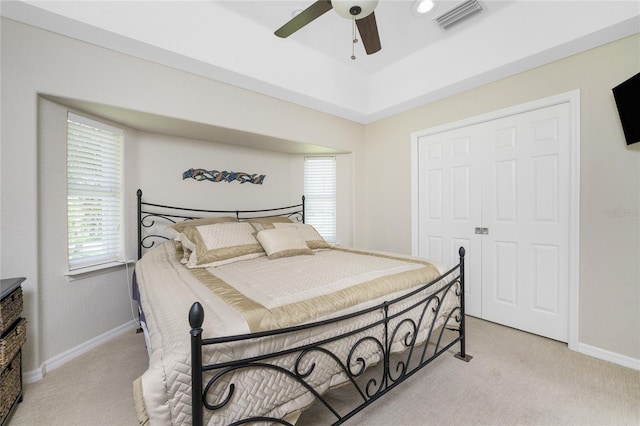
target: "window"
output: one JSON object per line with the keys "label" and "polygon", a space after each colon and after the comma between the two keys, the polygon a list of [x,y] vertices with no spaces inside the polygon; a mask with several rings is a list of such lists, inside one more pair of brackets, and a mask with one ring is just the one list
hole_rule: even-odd
{"label": "window", "polygon": [[304,170],[305,218],[305,222],[314,226],[326,241],[333,243],[337,242],[336,231],[336,161],[335,157],[305,157]]}
{"label": "window", "polygon": [[105,265],[123,258],[122,253],[123,240],[122,231],[122,190],[121,186],[122,176],[122,152],[123,130],[73,114],[69,112],[67,123],[67,201],[68,259],[70,271],[101,265]]}

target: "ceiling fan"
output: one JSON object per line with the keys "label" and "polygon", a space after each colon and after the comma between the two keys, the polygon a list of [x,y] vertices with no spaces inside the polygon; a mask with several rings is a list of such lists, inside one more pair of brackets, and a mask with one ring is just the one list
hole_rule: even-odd
{"label": "ceiling fan", "polygon": [[[275,35],[282,38],[286,38],[313,21],[333,8],[340,16],[348,19],[352,19],[360,34],[365,50],[368,55],[378,52],[381,48],[379,36],[374,10],[378,4],[378,0],[317,0],[312,5],[305,9],[281,27],[275,31]],[[351,59],[356,59],[353,55]]]}

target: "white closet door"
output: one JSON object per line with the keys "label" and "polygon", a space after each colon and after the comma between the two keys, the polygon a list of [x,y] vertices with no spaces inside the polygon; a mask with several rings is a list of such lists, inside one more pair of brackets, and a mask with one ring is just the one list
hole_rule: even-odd
{"label": "white closet door", "polygon": [[[467,250],[466,273],[466,308],[468,314],[530,332],[566,342],[568,338],[569,158],[569,103],[564,103],[435,134],[420,137],[418,141],[419,166],[418,247],[419,255],[451,265],[457,263],[457,248],[463,245]],[[486,228],[487,234],[476,234],[476,228]]]}
{"label": "white closet door", "polygon": [[418,145],[419,165],[419,255],[450,266],[457,264],[459,259],[458,251],[460,247],[464,247],[467,253],[465,261],[466,275],[465,300],[467,314],[481,317],[481,264],[482,260],[481,241],[474,233],[474,226],[481,222],[481,162],[479,161],[480,147],[472,128],[461,129],[421,138]]}
{"label": "white closet door", "polygon": [[483,177],[483,215],[482,226],[488,229],[488,235],[482,235],[483,264],[482,269],[483,294],[482,298],[483,318],[530,332],[566,342],[568,338],[568,262],[569,230],[568,226],[569,174],[569,106],[565,103],[485,123],[490,140],[485,148],[490,153],[491,161],[486,162]]}

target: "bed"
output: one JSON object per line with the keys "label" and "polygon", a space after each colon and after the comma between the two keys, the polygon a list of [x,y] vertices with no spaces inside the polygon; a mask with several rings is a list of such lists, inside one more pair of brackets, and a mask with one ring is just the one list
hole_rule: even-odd
{"label": "bed", "polygon": [[[313,405],[327,415],[314,420],[320,424],[341,424],[457,345],[461,349],[454,355],[464,361],[472,359],[465,351],[464,282],[464,248],[459,248],[460,263],[450,268],[423,259],[396,254],[341,248],[326,243],[313,227],[305,223],[304,196],[300,205],[258,210],[200,210],[151,203],[142,199],[142,191],[138,189],[138,256],[133,283],[134,298],[138,301],[140,318],[149,354],[149,368],[133,385],[140,424],[295,424],[303,412]],[[353,401],[336,403],[326,396],[336,387],[352,388]]]}

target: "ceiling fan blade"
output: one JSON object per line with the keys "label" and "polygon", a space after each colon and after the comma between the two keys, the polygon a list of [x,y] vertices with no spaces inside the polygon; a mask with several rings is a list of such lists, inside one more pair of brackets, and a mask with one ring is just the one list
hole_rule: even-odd
{"label": "ceiling fan blade", "polygon": [[317,0],[317,1],[297,15],[277,30],[275,31],[275,35],[282,38],[286,38],[333,8],[330,0]]}
{"label": "ceiling fan blade", "polygon": [[357,19],[356,22],[365,50],[368,55],[375,53],[381,50],[381,45],[376,20],[374,11],[370,14],[362,19]]}

